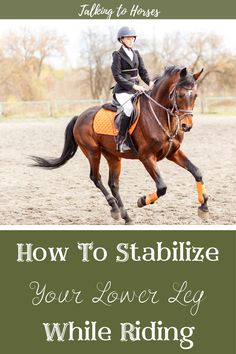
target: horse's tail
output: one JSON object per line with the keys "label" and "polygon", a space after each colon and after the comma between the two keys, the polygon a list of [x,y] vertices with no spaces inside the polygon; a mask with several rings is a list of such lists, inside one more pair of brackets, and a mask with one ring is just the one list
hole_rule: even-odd
{"label": "horse's tail", "polygon": [[61,155],[59,158],[51,159],[46,159],[36,156],[32,156],[32,158],[35,162],[36,163],[32,166],[35,166],[41,167],[49,169],[54,169],[59,167],[63,165],[70,159],[73,157],[77,150],[78,146],[75,141],[73,134],[73,129],[76,121],[78,117],[76,115],[69,123],[66,128],[65,133],[65,138],[64,147]]}

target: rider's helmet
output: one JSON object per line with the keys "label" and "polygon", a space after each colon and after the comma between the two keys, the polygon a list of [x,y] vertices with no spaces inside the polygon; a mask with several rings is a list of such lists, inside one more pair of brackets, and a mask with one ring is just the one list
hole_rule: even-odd
{"label": "rider's helmet", "polygon": [[133,28],[126,26],[120,28],[117,34],[117,38],[119,42],[122,38],[122,37],[126,37],[130,36],[135,37],[135,41],[137,36],[135,30]]}

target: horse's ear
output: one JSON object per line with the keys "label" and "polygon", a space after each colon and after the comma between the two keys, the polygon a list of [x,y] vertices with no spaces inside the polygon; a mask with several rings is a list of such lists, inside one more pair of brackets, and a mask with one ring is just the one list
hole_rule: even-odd
{"label": "horse's ear", "polygon": [[181,78],[186,76],[187,74],[187,69],[185,66],[180,72],[180,76]]}
{"label": "horse's ear", "polygon": [[204,69],[203,68],[197,73],[193,74],[193,76],[194,78],[196,82],[202,73]]}

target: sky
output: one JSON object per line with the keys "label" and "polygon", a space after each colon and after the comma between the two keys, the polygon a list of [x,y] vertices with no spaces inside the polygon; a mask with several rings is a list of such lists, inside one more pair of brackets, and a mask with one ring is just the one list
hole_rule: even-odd
{"label": "sky", "polygon": [[158,19],[156,20],[0,20],[0,37],[10,30],[16,32],[22,27],[30,29],[35,32],[47,29],[51,31],[56,31],[59,35],[63,35],[67,38],[68,42],[66,49],[68,54],[68,58],[66,63],[59,58],[53,58],[51,63],[57,67],[70,66],[77,67],[81,37],[82,31],[88,28],[92,28],[102,32],[107,31],[109,27],[114,27],[117,32],[119,28],[126,25],[131,26],[136,30],[138,37],[149,38],[155,30],[157,37],[161,39],[164,35],[179,32],[183,33],[183,35],[190,33],[215,33],[223,38],[223,45],[230,51],[236,54],[236,42],[235,38],[236,28],[236,20],[162,20]]}

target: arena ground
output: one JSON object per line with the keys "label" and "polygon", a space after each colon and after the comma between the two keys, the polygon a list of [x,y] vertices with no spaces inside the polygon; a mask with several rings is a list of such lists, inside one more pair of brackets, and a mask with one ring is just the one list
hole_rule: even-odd
{"label": "arena ground", "polygon": [[[54,118],[2,119],[0,121],[0,133],[1,137],[0,150],[0,225],[123,225],[123,220],[116,221],[111,218],[109,209],[104,198],[89,179],[89,163],[80,150],[66,165],[56,170],[45,170],[29,167],[30,162],[29,155],[36,155],[50,157],[59,157],[64,143],[64,130],[70,118]],[[189,157],[202,171],[209,199],[210,217],[208,222],[202,221],[197,215],[197,209],[198,205],[194,179],[188,172],[166,160],[161,161],[159,165],[168,188],[166,195],[153,205],[141,209],[137,207],[137,199],[148,192],[155,191],[154,183],[140,162],[136,161],[123,160],[123,164],[120,186],[121,194],[126,207],[135,224],[160,225],[232,225],[236,223],[236,186],[235,182],[236,168],[236,116],[208,115],[196,115],[194,119],[194,126],[191,132],[187,133],[182,147]],[[102,159],[101,170],[103,181],[107,182],[108,172],[106,162]]]}

